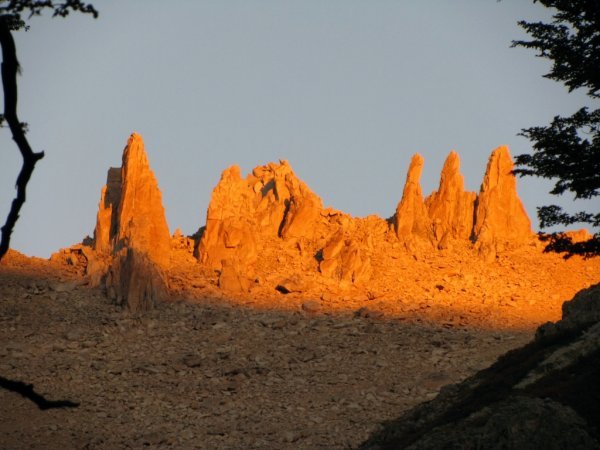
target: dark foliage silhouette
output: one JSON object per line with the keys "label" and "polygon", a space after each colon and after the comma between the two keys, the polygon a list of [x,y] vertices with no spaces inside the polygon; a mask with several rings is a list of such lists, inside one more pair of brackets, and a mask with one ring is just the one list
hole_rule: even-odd
{"label": "dark foliage silhouette", "polygon": [[17,57],[15,44],[12,33],[21,29],[29,29],[21,15],[27,14],[27,19],[40,14],[47,9],[52,11],[53,16],[66,17],[72,10],[91,14],[96,18],[98,14],[92,5],[83,3],[79,0],[66,0],[62,2],[55,2],[51,0],[0,0],[0,45],[2,49],[2,81],[4,96],[4,112],[0,117],[0,125],[7,124],[23,159],[22,167],[16,181],[17,195],[13,201],[5,223],[1,229],[0,252],[0,261],[9,249],[11,235],[18,218],[21,209],[26,200],[26,188],[37,162],[44,157],[44,152],[34,152],[25,136],[26,126],[19,121],[17,113],[17,76],[19,72],[19,65]]}
{"label": "dark foliage silhouette", "polygon": [[[574,194],[574,199],[590,199],[600,195],[600,110],[583,107],[570,117],[555,116],[549,126],[539,126],[523,129],[521,135],[533,142],[533,154],[523,154],[516,157],[516,173],[522,176],[534,176],[557,180],[550,194],[559,195],[568,192]],[[596,0],[533,0],[553,10],[553,19],[551,23],[519,21],[519,25],[534,39],[527,41],[513,41],[513,47],[522,47],[537,50],[537,56],[553,61],[552,69],[545,77],[565,84],[570,92],[580,88],[586,90],[591,100],[596,101],[600,98],[600,3]],[[541,228],[585,222],[593,227],[600,227],[600,212],[581,212],[569,214],[556,205],[538,207],[538,216]],[[600,231],[589,240],[582,242],[573,242],[566,234],[558,233],[542,235],[548,243],[546,251],[565,252],[567,257],[578,254],[588,257],[600,254]]]}

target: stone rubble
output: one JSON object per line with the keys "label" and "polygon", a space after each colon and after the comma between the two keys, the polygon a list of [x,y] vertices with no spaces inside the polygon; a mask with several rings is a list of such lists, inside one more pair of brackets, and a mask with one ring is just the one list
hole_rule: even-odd
{"label": "stone rubble", "polygon": [[15,393],[0,389],[0,439],[3,448],[35,449],[40,448],[246,448],[251,449],[346,448],[358,445],[377,427],[378,423],[437,395],[443,384],[459,381],[492,362],[501,353],[530,339],[531,331],[480,329],[476,327],[431,325],[410,319],[387,318],[372,311],[331,312],[323,300],[304,300],[291,310],[256,308],[231,304],[225,300],[201,299],[194,302],[163,302],[143,315],[128,313],[112,303],[100,290],[81,283],[81,278],[69,267],[59,270],[47,261],[23,261],[21,265],[0,266],[0,376],[35,384],[33,389],[53,400],[66,399],[80,403],[79,408],[43,411]]}

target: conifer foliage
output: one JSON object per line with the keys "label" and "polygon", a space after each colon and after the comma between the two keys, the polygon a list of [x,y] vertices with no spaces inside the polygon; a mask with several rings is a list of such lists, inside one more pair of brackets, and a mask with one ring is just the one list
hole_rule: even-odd
{"label": "conifer foliage", "polygon": [[[524,129],[519,133],[533,142],[533,153],[518,155],[515,160],[518,168],[514,171],[521,176],[536,176],[554,180],[555,184],[550,193],[556,195],[572,193],[575,199],[591,199],[600,195],[600,110],[583,107],[569,117],[555,116],[548,126],[536,126]],[[600,99],[600,2],[596,0],[533,0],[554,11],[550,23],[520,21],[519,25],[531,36],[531,40],[513,41],[513,47],[521,47],[536,50],[538,56],[552,61],[552,68],[544,77],[563,83],[570,92],[579,89],[585,89],[592,105]],[[583,211],[571,214],[556,205],[540,206],[538,212],[541,228],[578,223],[586,223],[597,229],[600,225],[600,211],[591,212]],[[561,233],[543,235],[548,242],[547,251],[566,252],[567,256],[578,254],[589,257],[600,254],[600,232],[596,232],[592,239],[582,242],[574,242],[567,236]]]}

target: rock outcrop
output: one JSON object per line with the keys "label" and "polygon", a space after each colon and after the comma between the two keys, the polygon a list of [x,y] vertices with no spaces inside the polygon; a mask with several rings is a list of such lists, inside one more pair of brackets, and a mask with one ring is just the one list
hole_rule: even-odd
{"label": "rock outcrop", "polygon": [[[196,255],[203,264],[218,271],[222,270],[226,261],[226,280],[251,278],[258,255],[268,239],[288,240],[311,239],[321,218],[322,202],[302,181],[297,178],[287,160],[256,167],[244,180],[241,176],[239,166],[232,166],[224,171],[218,184],[213,191],[207,214],[206,227],[199,244]],[[247,283],[225,282],[227,286],[245,286]]]}
{"label": "rock outcrop", "polygon": [[465,191],[458,153],[452,152],[448,155],[441,174],[439,188],[424,200],[420,183],[424,160],[419,154],[413,156],[406,178],[402,197],[390,222],[375,216],[356,218],[331,208],[324,209],[320,198],[298,179],[287,161],[259,166],[243,179],[238,165],[225,170],[213,192],[207,214],[206,226],[195,252],[196,257],[204,267],[219,272],[219,286],[225,291],[243,293],[252,288],[252,280],[267,278],[277,271],[287,278],[301,267],[302,272],[318,273],[326,279],[337,281],[340,286],[365,284],[373,273],[373,258],[381,260],[395,243],[399,243],[416,257],[435,249],[448,249],[455,245],[467,249],[475,244],[477,251],[487,260],[494,260],[498,251],[527,242],[532,237],[529,220],[516,193],[516,182],[508,149],[503,147],[494,151],[490,159],[480,195]]}
{"label": "rock outcrop", "polygon": [[96,226],[92,245],[97,255],[94,259],[94,265],[88,265],[87,271],[92,283],[104,283],[108,293],[119,303],[125,304],[132,310],[141,310],[149,308],[166,295],[167,283],[163,271],[169,268],[171,240],[162,202],[162,197],[154,174],[150,168],[142,139],[139,134],[133,133],[130,137],[123,153],[121,168],[110,168],[108,172],[107,183],[102,189]]}
{"label": "rock outcrop", "polygon": [[[365,243],[368,233],[364,231],[365,224],[371,223],[328,208],[324,209],[320,198],[309,189],[304,182],[297,178],[289,164],[284,160],[278,164],[272,163],[254,168],[251,174],[243,179],[237,166],[233,166],[224,171],[218,184],[213,191],[207,215],[207,225],[197,250],[196,256],[204,266],[220,272],[219,285],[226,291],[246,292],[252,285],[247,281],[254,278],[256,266],[274,268],[283,271],[287,277],[301,277],[291,266],[287,272],[283,260],[285,254],[306,266],[313,266],[325,277],[344,284],[359,284],[367,281],[371,273],[370,260],[366,250]],[[377,222],[387,229],[384,219],[378,218]],[[359,236],[356,232],[357,227],[363,229]]]}
{"label": "rock outcrop", "polygon": [[474,207],[476,196],[475,192],[465,192],[464,187],[464,180],[460,170],[460,160],[458,154],[452,151],[448,156],[443,167],[438,191],[434,191],[425,202],[432,225],[434,236],[439,246],[446,247],[449,240],[467,240],[471,237],[473,226]]}
{"label": "rock outcrop", "polygon": [[532,239],[531,222],[518,196],[516,186],[516,178],[513,172],[514,166],[507,146],[501,146],[494,150],[489,159],[480,192],[477,198],[473,231],[473,240],[477,242],[477,247],[482,255],[487,259],[493,259],[497,251],[502,249],[507,245],[523,244]]}
{"label": "rock outcrop", "polygon": [[162,202],[162,196],[155,177],[149,165],[142,138],[139,134],[133,133],[130,137],[123,153],[121,168],[110,168],[107,177],[107,184],[102,190],[96,228],[94,234],[94,249],[101,253],[113,254],[124,248],[130,248],[147,255],[152,262],[164,268],[168,268],[170,252],[170,235]]}
{"label": "rock outcrop", "polygon": [[408,171],[401,201],[398,204],[394,218],[394,227],[398,238],[402,240],[409,241],[415,238],[427,241],[431,240],[432,234],[430,221],[424,201],[420,184],[420,178],[424,162],[424,159],[419,154],[415,154],[412,158]]}
{"label": "rock outcrop", "polygon": [[599,449],[600,445],[600,407],[598,401],[600,393],[600,285],[595,285],[578,293],[572,300],[563,304],[563,319],[555,324],[547,324],[539,328],[535,340],[526,346],[508,353],[491,366],[460,384],[445,387],[433,401],[418,406],[396,421],[388,422],[381,431],[376,432],[360,448],[367,450],[394,448],[426,449],[439,448],[500,448],[507,449],[542,448]]}

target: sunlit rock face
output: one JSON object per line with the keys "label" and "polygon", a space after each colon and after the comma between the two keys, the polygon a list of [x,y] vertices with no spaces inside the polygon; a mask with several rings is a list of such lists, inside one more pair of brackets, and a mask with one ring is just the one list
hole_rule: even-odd
{"label": "sunlit rock face", "polygon": [[162,201],[162,196],[155,177],[149,165],[142,138],[138,133],[132,133],[124,150],[121,168],[112,168],[108,170],[107,184],[102,190],[101,198],[94,237],[94,247],[96,251],[111,254],[123,248],[132,248],[148,256],[150,260],[162,267],[168,267],[170,251],[170,236]]}
{"label": "sunlit rock face", "polygon": [[322,209],[322,202],[303,182],[296,177],[290,165],[284,160],[278,164],[272,163],[257,167],[246,178],[242,179],[239,166],[232,166],[224,171],[218,184],[213,191],[207,214],[206,229],[200,242],[198,256],[202,263],[217,270],[222,268],[224,260],[235,261],[234,266],[250,272],[252,264],[256,261],[259,243],[266,238],[298,239],[312,237]]}
{"label": "sunlit rock face", "polygon": [[171,240],[162,202],[162,196],[155,177],[149,165],[142,138],[139,134],[133,133],[130,137],[123,153],[121,168],[110,168],[108,172],[107,183],[102,189],[94,236],[93,247],[98,255],[98,260],[105,263],[88,266],[88,276],[97,283],[104,279],[108,292],[120,303],[125,303],[133,310],[146,309],[152,306],[159,297],[166,295],[166,279],[161,272],[169,267]]}
{"label": "sunlit rock face", "polygon": [[424,159],[419,154],[415,154],[412,158],[408,171],[401,201],[398,204],[394,218],[394,225],[397,237],[402,240],[411,240],[415,238],[427,241],[431,241],[432,235],[431,224],[423,198],[422,191],[420,184],[420,178],[424,162]]}
{"label": "sunlit rock face", "polygon": [[[370,222],[352,217],[330,208],[324,209],[321,199],[309,189],[295,174],[286,160],[254,168],[251,174],[242,179],[238,166],[232,166],[224,171],[218,184],[213,191],[207,214],[206,228],[199,244],[196,255],[202,264],[220,272],[219,285],[228,291],[246,292],[249,286],[247,280],[253,279],[258,266],[271,273],[278,271],[301,278],[304,274],[297,274],[296,265],[308,267],[330,279],[350,284],[357,284],[367,281],[371,273],[364,226]],[[378,218],[377,223],[386,231],[388,226],[383,219]],[[291,257],[296,263],[287,266],[283,261]]]}
{"label": "sunlit rock face", "polygon": [[[407,174],[402,196],[393,217],[388,221],[376,216],[357,218],[331,208],[324,208],[321,199],[299,180],[286,160],[257,167],[243,178],[237,165],[225,170],[213,191],[207,214],[206,227],[194,254],[202,265],[219,273],[219,284],[224,290],[242,294],[252,289],[253,280],[267,278],[275,273],[281,274],[280,278],[294,276],[308,278],[315,274],[344,286],[365,284],[386,267],[383,262],[398,244],[416,259],[437,249],[447,250],[456,245],[462,249],[472,248],[485,259],[492,261],[503,247],[519,245],[531,238],[529,220],[516,193],[516,183],[512,170],[512,162],[506,148],[502,147],[492,154],[479,197],[473,192],[465,191],[459,156],[454,151],[448,155],[441,174],[439,188],[424,200],[420,182],[424,161],[419,154],[413,156]],[[312,278],[302,283],[315,285],[321,282]]]}
{"label": "sunlit rock face", "polygon": [[460,170],[460,160],[458,154],[452,151],[448,156],[443,167],[440,179],[439,189],[430,195],[425,202],[432,225],[433,234],[440,247],[448,246],[450,240],[467,240],[471,237],[473,226],[474,205],[476,197],[475,192],[465,192],[464,187],[464,180]]}
{"label": "sunlit rock face", "polygon": [[328,277],[349,283],[358,284],[368,281],[372,273],[370,259],[365,251],[364,246],[361,241],[355,238],[345,236],[343,230],[339,230],[328,242],[322,251],[322,259],[319,265],[319,269],[322,274]]}
{"label": "sunlit rock face", "polygon": [[507,146],[501,146],[494,150],[489,159],[483,182],[476,203],[473,236],[480,253],[485,259],[494,259],[496,252],[508,245],[527,243],[532,237],[531,223],[523,205],[517,194],[516,178],[513,172],[514,165]]}

